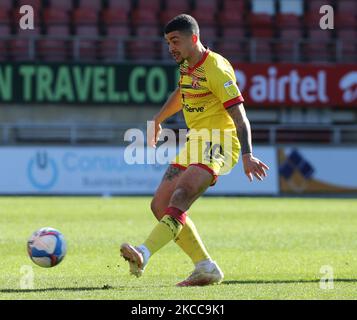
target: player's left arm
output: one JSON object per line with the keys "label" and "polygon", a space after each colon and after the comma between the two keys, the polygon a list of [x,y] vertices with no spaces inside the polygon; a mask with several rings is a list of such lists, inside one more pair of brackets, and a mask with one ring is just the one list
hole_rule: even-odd
{"label": "player's left arm", "polygon": [[263,180],[267,175],[265,170],[269,170],[269,167],[259,159],[254,157],[253,154],[251,129],[249,120],[246,115],[245,109],[243,103],[239,103],[231,106],[226,109],[232,118],[235,124],[237,129],[237,133],[241,146],[243,164],[245,173],[251,182],[253,179],[253,174],[259,181]]}

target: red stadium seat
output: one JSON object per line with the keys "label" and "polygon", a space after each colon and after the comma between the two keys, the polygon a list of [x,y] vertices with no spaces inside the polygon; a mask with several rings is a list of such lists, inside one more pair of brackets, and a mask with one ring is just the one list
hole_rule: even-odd
{"label": "red stadium seat", "polygon": [[148,41],[140,40],[132,40],[127,42],[126,46],[127,52],[126,50],[127,56],[128,58],[134,60],[156,60],[160,58],[161,57],[161,53],[162,47],[159,45],[162,44],[156,41],[152,41],[146,40]]}
{"label": "red stadium seat", "polygon": [[287,28],[300,28],[302,27],[302,23],[299,16],[294,14],[278,14],[275,19],[276,23],[276,26],[281,30]]}
{"label": "red stadium seat", "polygon": [[181,14],[179,13],[189,12],[190,8],[189,0],[174,1],[170,0],[166,0],[165,3],[165,10],[169,11],[173,11],[176,12],[176,15]]}
{"label": "red stadium seat", "polygon": [[215,39],[217,35],[217,31],[215,27],[213,26],[202,26],[200,29],[200,38],[204,41],[211,41]]}
{"label": "red stadium seat", "polygon": [[199,26],[206,25],[211,25],[211,26],[215,25],[216,21],[216,12],[210,9],[197,9],[197,8],[191,11],[191,15],[196,19],[199,25]]}
{"label": "red stadium seat", "polygon": [[303,58],[305,61],[312,62],[330,62],[332,58],[330,47],[328,43],[322,42],[318,42],[315,41],[303,44],[302,49]]}
{"label": "red stadium seat", "polygon": [[[7,41],[1,40],[0,43],[0,61],[7,61],[9,59],[8,54],[8,50]],[[0,28],[1,30],[1,26]]]}
{"label": "red stadium seat", "polygon": [[334,22],[335,26],[336,29],[349,28],[347,29],[353,28],[357,29],[357,15],[352,12],[348,12],[350,13],[339,13],[335,14]]}
{"label": "red stadium seat", "polygon": [[89,60],[93,61],[97,59],[97,53],[98,45],[97,41],[81,40],[79,44],[79,50],[80,60]]}
{"label": "red stadium seat", "polygon": [[145,37],[146,36],[151,37],[155,37],[159,36],[158,28],[155,26],[137,26],[135,32],[135,33],[137,36],[141,36]]}
{"label": "red stadium seat", "polygon": [[238,41],[223,41],[225,40],[216,42],[213,49],[217,52],[219,53],[232,62],[243,61],[248,61],[249,56],[249,52],[247,48],[247,43]]}
{"label": "red stadium seat", "polygon": [[11,34],[11,30],[9,25],[7,24],[0,24],[0,35],[3,36],[9,36]]}
{"label": "red stadium seat", "polygon": [[68,57],[68,53],[67,42],[63,40],[56,40],[46,39],[44,40],[39,40],[37,44],[37,48],[39,56],[42,60],[47,61],[65,61]]}
{"label": "red stadium seat", "polygon": [[[181,12],[174,9],[173,10],[169,9],[162,11],[159,13],[159,18],[160,22],[162,25],[166,25],[170,20],[179,14],[178,12]],[[185,11],[181,11],[183,12]]]}
{"label": "red stadium seat", "polygon": [[16,27],[15,32],[17,35],[25,38],[26,37],[30,37],[37,36],[41,34],[41,30],[40,27],[36,27],[33,29],[28,29],[24,30],[17,26],[17,29]]}
{"label": "red stadium seat", "polygon": [[245,36],[245,29],[241,27],[223,27],[222,30],[222,34],[224,38],[244,38]]}
{"label": "red stadium seat", "polygon": [[130,28],[126,25],[110,25],[106,27],[106,32],[107,36],[116,37],[125,37],[130,35]]}
{"label": "red stadium seat", "polygon": [[341,45],[339,55],[340,53],[340,57],[341,61],[346,62],[351,62],[355,63],[356,62],[357,52],[357,47],[355,43],[345,40],[343,40]]}
{"label": "red stadium seat", "polygon": [[357,39],[357,29],[355,28],[350,29],[344,28],[346,29],[340,29],[336,31],[337,33],[337,39],[342,40],[348,42],[352,40],[350,39]]}
{"label": "red stadium seat", "polygon": [[[105,27],[105,32],[108,37],[125,37],[130,36],[131,32],[130,28],[127,24],[128,20],[128,14],[127,12],[117,8],[114,8],[103,11],[101,19]],[[123,45],[121,42],[120,50],[119,52],[117,40],[113,39],[106,39],[100,42],[99,53],[100,59],[105,60],[120,60],[124,59],[124,52]]]}
{"label": "red stadium seat", "polygon": [[250,14],[248,18],[248,23],[250,27],[251,31],[251,35],[254,37],[261,38],[271,38],[273,35],[273,25],[271,16],[266,14]]}
{"label": "red stadium seat", "polygon": [[242,11],[234,10],[235,11],[222,10],[218,15],[217,20],[220,24],[222,27],[229,26],[241,26],[244,24],[244,20]]}
{"label": "red stadium seat", "polygon": [[225,0],[223,6],[223,10],[227,12],[237,12],[244,13],[245,11],[244,0]]}
{"label": "red stadium seat", "polygon": [[303,30],[299,28],[297,29],[289,28],[291,29],[283,29],[279,30],[279,34],[281,39],[285,39],[289,40],[294,39],[299,39],[303,37]]}
{"label": "red stadium seat", "polygon": [[[289,13],[291,14],[279,14],[276,16],[275,23],[276,26],[279,31],[280,38],[285,39],[298,39],[303,37],[303,33],[302,22],[299,16],[295,14]],[[288,52],[287,55],[289,54]]]}
{"label": "red stadium seat", "polygon": [[107,60],[112,61],[120,61],[124,60],[125,56],[125,54],[122,41],[120,41],[109,39],[105,39],[100,43],[99,48],[99,58],[105,61]]}
{"label": "red stadium seat", "polygon": [[315,29],[309,29],[307,32],[308,37],[309,39],[322,40],[329,40],[331,37],[331,32],[327,31],[329,30]]}
{"label": "red stadium seat", "polygon": [[273,36],[273,30],[271,29],[267,29],[259,27],[260,28],[252,28],[251,31],[251,36],[255,38],[272,38]]}
{"label": "red stadium seat", "polygon": [[315,13],[319,13],[320,7],[323,5],[333,5],[333,1],[329,0],[309,0],[308,2],[307,0],[308,8],[308,12]]}
{"label": "red stadium seat", "polygon": [[134,24],[135,25],[141,25],[146,24],[157,25],[158,23],[158,15],[155,11],[144,9],[142,9],[138,8],[132,12],[132,21]]}
{"label": "red stadium seat", "polygon": [[76,27],[75,34],[81,36],[98,36],[99,33],[98,30],[97,26],[93,25],[80,25]]}
{"label": "red stadium seat", "polygon": [[160,12],[159,17],[160,15],[160,23],[163,25],[165,25],[172,19],[176,16],[183,13],[187,13],[190,11],[185,10],[167,9],[165,10]]}
{"label": "red stadium seat", "polygon": [[128,17],[128,13],[120,9],[115,8],[113,9],[107,9],[103,11],[102,12],[101,16],[101,20],[104,25],[116,25],[125,24],[129,21]]}
{"label": "red stadium seat", "polygon": [[28,60],[32,60],[36,57],[30,55],[30,40],[26,39],[15,39],[9,41],[10,51],[10,55],[12,59],[17,61],[24,60],[22,61]]}
{"label": "red stadium seat", "polygon": [[69,25],[65,24],[66,25],[55,24],[57,25],[49,25],[46,30],[46,34],[53,36],[58,36],[63,37],[68,36],[71,34]]}
{"label": "red stadium seat", "polygon": [[314,13],[309,13],[305,14],[303,20],[305,27],[310,28],[315,28],[320,25],[319,24],[321,17],[322,16],[318,13],[320,12],[312,12]]}
{"label": "red stadium seat", "polygon": [[298,43],[293,41],[291,41],[291,39],[295,39],[290,37],[290,41],[287,40],[275,44],[274,48],[275,56],[276,56],[278,61],[281,62],[293,62],[298,59],[298,46],[297,48]]}
{"label": "red stadium seat", "polygon": [[191,11],[191,15],[197,20],[199,25],[211,25],[211,26],[215,25],[216,21],[217,7],[217,1],[215,0],[196,0],[194,3],[194,10]]}
{"label": "red stadium seat", "polygon": [[142,10],[148,10],[152,11],[157,12],[160,10],[161,3],[161,0],[149,0],[151,1],[145,0],[137,0],[137,8],[141,9]]}
{"label": "red stadium seat", "polygon": [[59,0],[61,1],[55,0],[50,0],[50,7],[53,8],[59,8],[65,10],[71,10],[73,7],[73,0]]}
{"label": "red stadium seat", "polygon": [[13,4],[14,4],[13,0],[1,0],[0,3],[0,11],[9,11],[13,8]]}
{"label": "red stadium seat", "polygon": [[79,5],[82,8],[89,8],[98,11],[100,11],[102,7],[102,1],[100,0],[80,0]]}
{"label": "red stadium seat", "polygon": [[120,10],[127,13],[131,10],[131,0],[119,0],[121,1],[115,0],[108,0],[109,9],[112,10]]}
{"label": "red stadium seat", "polygon": [[18,7],[20,7],[24,5],[29,5],[33,7],[35,9],[33,10],[39,11],[42,7],[43,6],[42,3],[44,1],[38,0],[19,0],[18,3]]}
{"label": "red stadium seat", "polygon": [[70,22],[70,18],[69,13],[67,10],[60,8],[55,9],[53,8],[48,8],[44,10],[43,15],[43,21],[45,25],[63,24],[67,24]]}
{"label": "red stadium seat", "polygon": [[272,42],[268,40],[262,39],[255,39],[255,53],[253,53],[255,57],[254,56],[256,62],[270,62],[272,61],[273,53]]}
{"label": "red stadium seat", "polygon": [[[11,19],[10,12],[10,7],[5,7],[4,5],[3,9],[0,4],[0,28],[3,27],[4,32],[6,32],[6,30],[4,29],[10,28]],[[1,30],[0,31],[0,35],[2,35]],[[3,33],[5,34],[3,35],[7,35],[7,33]]]}
{"label": "red stadium seat", "polygon": [[5,10],[1,10],[0,8],[0,25],[9,25],[9,24],[11,21],[11,19],[9,15],[9,11],[4,9]]}
{"label": "red stadium seat", "polygon": [[81,60],[95,60],[97,57],[97,53],[98,43],[96,39],[90,39],[92,36],[96,37],[99,33],[98,28],[96,24],[97,20],[97,15],[96,11],[91,8],[80,8],[74,11],[73,19],[76,25],[75,28],[75,34],[80,37],[76,37],[80,41],[77,43],[73,43],[73,47],[72,49],[76,50],[78,44],[78,49],[79,55]]}
{"label": "red stadium seat", "polygon": [[97,23],[98,19],[97,13],[94,9],[90,8],[79,8],[73,11],[73,13],[72,18],[73,16],[73,23],[78,25],[79,24],[93,24]]}
{"label": "red stadium seat", "polygon": [[[0,61],[4,61],[7,60],[8,56],[8,41],[4,39],[0,39]],[[0,35],[3,37],[9,36],[11,33],[10,26],[7,24],[0,24]]]}
{"label": "red stadium seat", "polygon": [[349,14],[354,13],[355,17],[356,16],[357,10],[357,2],[354,0],[338,0],[337,3],[337,12],[340,13],[345,13]]}
{"label": "red stadium seat", "polygon": [[215,0],[195,0],[194,2],[195,10],[213,11],[214,13],[217,9],[217,1]]}

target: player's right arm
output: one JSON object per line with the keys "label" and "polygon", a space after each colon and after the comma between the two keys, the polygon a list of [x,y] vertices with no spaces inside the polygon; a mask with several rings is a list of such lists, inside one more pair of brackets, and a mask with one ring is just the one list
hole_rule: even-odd
{"label": "player's right arm", "polygon": [[173,93],[169,97],[163,106],[158,113],[154,116],[152,121],[154,128],[149,128],[148,132],[151,133],[152,131],[152,136],[148,137],[148,142],[150,146],[155,147],[160,135],[161,129],[161,123],[171,116],[178,112],[182,109],[181,98],[180,88],[178,86]]}
{"label": "player's right arm", "polygon": [[244,170],[250,181],[253,181],[253,175],[259,180],[261,180],[266,176],[266,172],[269,168],[266,164],[253,156],[252,151],[252,143],[250,123],[247,117],[243,104],[244,100],[237,85],[234,70],[232,66],[227,62],[223,64],[221,59],[218,64],[211,64],[210,72],[212,76],[208,80],[208,84],[211,91],[221,102],[234,122],[237,130],[237,135],[241,146]]}

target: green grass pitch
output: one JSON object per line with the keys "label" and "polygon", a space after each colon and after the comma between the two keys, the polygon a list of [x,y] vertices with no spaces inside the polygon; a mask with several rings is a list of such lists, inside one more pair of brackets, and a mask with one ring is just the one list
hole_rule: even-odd
{"label": "green grass pitch", "polygon": [[[81,197],[72,198],[50,197],[46,198],[16,197],[1,197],[0,202],[0,299],[303,299],[355,299],[357,295],[357,199],[219,198],[206,197],[198,200],[190,210],[190,214],[213,258],[218,262],[225,274],[223,284],[206,287],[178,288],[174,285],[188,276],[193,267],[189,259],[175,244],[171,243],[153,256],[142,278],[137,279],[129,276],[127,263],[119,257],[119,247],[122,242],[141,243],[154,226],[155,221],[149,209],[150,197],[115,197],[111,198]],[[60,265],[47,269],[34,265],[26,254],[26,241],[33,231],[46,226],[57,228],[64,234],[68,244],[68,254]],[[24,275],[20,272],[23,265],[33,266],[34,278],[34,289],[20,290],[20,282]],[[320,289],[321,267],[325,265],[332,267],[334,279],[333,289]]]}

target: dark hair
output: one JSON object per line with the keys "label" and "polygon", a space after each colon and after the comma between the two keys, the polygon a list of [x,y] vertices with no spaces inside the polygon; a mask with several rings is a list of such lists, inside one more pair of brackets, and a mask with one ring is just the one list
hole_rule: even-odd
{"label": "dark hair", "polygon": [[185,14],[180,14],[168,22],[164,30],[165,34],[167,34],[174,31],[178,31],[190,34],[190,35],[195,34],[199,35],[199,27],[197,22],[192,16]]}

